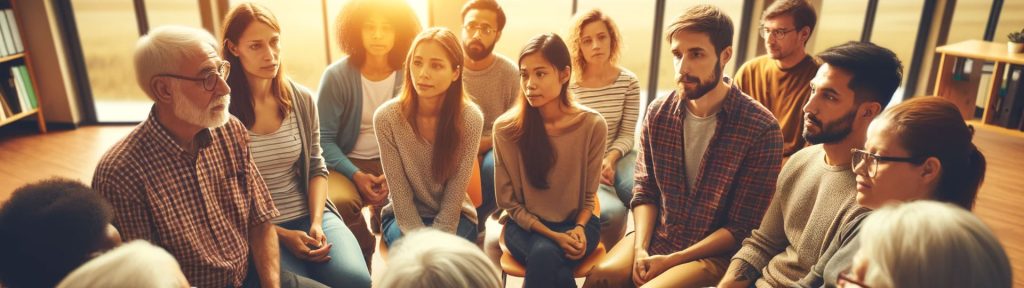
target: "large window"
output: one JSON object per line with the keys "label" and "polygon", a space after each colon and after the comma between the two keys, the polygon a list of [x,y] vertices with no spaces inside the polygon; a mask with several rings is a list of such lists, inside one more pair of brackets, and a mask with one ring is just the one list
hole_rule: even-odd
{"label": "large window", "polygon": [[508,0],[500,2],[507,18],[506,25],[494,51],[516,61],[523,46],[532,38],[540,34],[552,32],[564,37],[571,18],[572,10],[572,2],[568,1],[533,0]]}
{"label": "large window", "polygon": [[917,81],[917,79],[909,79],[908,74],[910,68],[918,63],[912,63],[915,43],[916,38],[907,35],[916,35],[921,19],[921,11],[924,5],[924,0],[888,0],[879,2],[875,19],[874,30],[871,36],[871,42],[893,51],[902,62],[904,79],[901,87],[893,98],[897,103],[903,97],[902,89],[908,81]]}

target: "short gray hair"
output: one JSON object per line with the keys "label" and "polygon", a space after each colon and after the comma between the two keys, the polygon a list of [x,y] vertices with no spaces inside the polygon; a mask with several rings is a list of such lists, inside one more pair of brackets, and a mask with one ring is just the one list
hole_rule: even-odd
{"label": "short gray hair", "polygon": [[181,269],[174,257],[166,251],[143,240],[136,240],[112,250],[93,259],[74,270],[58,284],[57,288],[100,287],[146,287],[163,288],[182,287],[188,284],[182,282]]}
{"label": "short gray hair", "polygon": [[857,257],[867,262],[868,266],[863,280],[867,284],[880,287],[1012,287],[1012,274],[1008,258],[1002,246],[988,227],[970,212],[951,204],[924,200],[881,208],[868,217],[859,233],[861,247]]}
{"label": "short gray hair", "polygon": [[154,75],[173,71],[182,60],[192,57],[197,57],[197,53],[202,53],[198,49],[207,44],[214,52],[218,46],[214,37],[208,32],[202,29],[184,26],[169,25],[155,28],[145,35],[141,36],[137,41],[134,54],[134,63],[137,83],[140,87],[150,98],[155,100],[154,91],[151,92],[150,81]]}
{"label": "short gray hair", "polygon": [[496,288],[502,286],[498,270],[479,247],[463,238],[431,228],[422,228],[406,235],[396,243],[389,255],[387,269],[380,283],[380,287],[421,287],[428,288],[451,287],[467,287]]}

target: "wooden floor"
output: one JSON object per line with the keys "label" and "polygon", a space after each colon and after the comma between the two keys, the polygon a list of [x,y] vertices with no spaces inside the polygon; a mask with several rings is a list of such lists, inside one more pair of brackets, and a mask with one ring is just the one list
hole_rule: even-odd
{"label": "wooden floor", "polygon": [[[56,176],[78,179],[88,184],[91,180],[95,166],[102,155],[107,149],[131,130],[134,126],[88,126],[73,130],[53,131],[42,136],[33,130],[10,127],[0,128],[0,203],[5,202],[15,188],[28,183]],[[1024,159],[1024,132],[1015,132],[999,128],[979,127],[974,140],[988,160],[987,174],[976,204],[975,213],[994,230],[1011,258],[1014,274],[1014,287],[1024,287],[1024,216]],[[378,256],[374,265],[375,271],[380,271],[380,261]],[[494,227],[489,227],[488,231],[497,231]],[[374,280],[378,279],[379,275],[374,275]]]}

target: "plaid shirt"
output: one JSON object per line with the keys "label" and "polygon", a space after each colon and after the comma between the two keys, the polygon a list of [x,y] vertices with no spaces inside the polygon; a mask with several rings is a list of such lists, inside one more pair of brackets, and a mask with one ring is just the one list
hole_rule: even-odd
{"label": "plaid shirt", "polygon": [[251,156],[245,127],[234,117],[223,127],[202,130],[194,140],[199,148],[196,155],[191,155],[176,143],[165,128],[157,122],[156,113],[154,109],[148,118],[105,154],[98,165],[92,184],[93,188],[113,204],[115,214],[114,222],[125,241],[145,239],[169,251],[178,260],[184,273],[191,284],[198,287],[236,287],[241,285],[247,273],[248,255],[248,229],[254,225],[267,221],[278,215],[265,184],[257,171]]}
{"label": "plaid shirt", "polygon": [[642,128],[635,174],[636,185],[631,205],[653,204],[659,210],[648,252],[653,255],[663,255],[683,250],[705,238],[718,229],[726,228],[738,242],[748,237],[751,231],[759,225],[773,195],[782,160],[782,136],[776,120],[766,108],[733,86],[725,98],[721,109],[716,115],[718,123],[700,165],[693,191],[688,190],[684,148],[683,123],[686,111],[684,98],[675,92],[652,101]]}

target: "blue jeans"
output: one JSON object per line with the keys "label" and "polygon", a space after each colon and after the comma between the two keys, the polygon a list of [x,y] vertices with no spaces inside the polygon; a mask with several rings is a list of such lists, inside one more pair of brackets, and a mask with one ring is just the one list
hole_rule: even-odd
{"label": "blue jeans", "polygon": [[[387,215],[382,218],[382,239],[388,247],[401,238],[403,234],[394,216],[395,215]],[[456,235],[465,239],[466,239],[472,243],[476,243],[478,231],[476,226],[470,219],[463,215],[462,214],[456,231]],[[429,227],[432,226],[434,218],[424,217],[422,219],[425,226]]]}
{"label": "blue jeans", "polygon": [[[324,211],[322,227],[329,243],[333,244],[329,251],[330,261],[323,263],[308,262],[297,257],[281,243],[280,258],[281,269],[321,282],[329,287],[371,287],[370,275],[357,240],[344,222],[335,214],[328,211]],[[310,220],[307,216],[277,225],[285,229],[304,231],[308,232],[310,225]]]}
{"label": "blue jeans", "polygon": [[[524,282],[524,287],[576,287],[572,269],[579,264],[579,260],[570,260],[565,255],[565,251],[555,242],[546,236],[523,229],[511,219],[504,226],[504,239],[510,253],[519,263],[525,265],[526,275]],[[600,225],[597,217],[591,217],[583,229],[586,239],[586,255],[590,254],[596,248],[599,235]],[[541,220],[544,225],[556,232],[564,232],[576,227],[575,218],[561,223],[554,223]]]}
{"label": "blue jeans", "polygon": [[494,150],[492,149],[484,154],[480,167],[481,171],[482,197],[481,205],[477,209],[478,230],[483,231],[485,227],[486,219],[497,210],[494,187]]}
{"label": "blue jeans", "polygon": [[601,184],[597,193],[601,206],[600,220],[601,224],[601,241],[608,247],[613,247],[622,238],[625,231],[634,182],[634,173],[636,154],[636,150],[632,150],[619,159],[615,166],[615,171],[614,187]]}
{"label": "blue jeans", "polygon": [[616,172],[614,181],[615,191],[621,201],[628,207],[633,195],[633,190],[635,182],[634,177],[637,153],[636,150],[631,150],[621,157],[616,164],[615,167]]}

